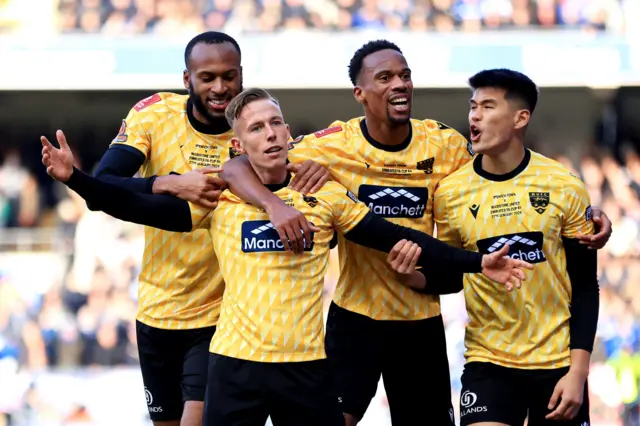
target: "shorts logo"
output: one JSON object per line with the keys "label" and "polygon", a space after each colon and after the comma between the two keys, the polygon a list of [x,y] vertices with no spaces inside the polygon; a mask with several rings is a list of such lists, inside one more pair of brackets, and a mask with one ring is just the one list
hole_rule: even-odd
{"label": "shorts logo", "polygon": [[145,394],[146,402],[148,406],[148,412],[151,413],[159,413],[163,412],[163,410],[161,406],[152,406],[153,402],[153,397],[150,391],[145,387],[144,390],[145,390]]}
{"label": "shorts logo", "polygon": [[549,192],[529,192],[529,199],[532,206],[537,213],[542,214],[546,211],[550,200],[550,196]]}
{"label": "shorts logo", "polygon": [[585,218],[587,222],[592,220],[593,216],[592,206],[588,206],[586,209],[585,214]]}
{"label": "shorts logo", "polygon": [[419,218],[424,216],[425,211],[428,198],[428,189],[416,187],[393,187],[370,185],[360,185],[359,190],[358,199],[366,204],[372,212],[382,217],[389,218]]}
{"label": "shorts logo", "polygon": [[[276,230],[269,220],[257,220],[253,221],[246,221],[242,223],[241,233],[242,247],[242,251],[246,253],[259,252],[285,252],[284,246]],[[303,249],[309,251],[313,250],[313,242],[310,247]]]}
{"label": "shorts logo", "polygon": [[150,391],[145,387],[145,392],[146,402],[148,406],[152,405],[153,401],[153,397]]}
{"label": "shorts logo", "polygon": [[424,171],[425,174],[432,174],[433,172],[433,167],[435,159],[434,157],[421,161],[419,161],[416,166],[417,169],[420,170]]}
{"label": "shorts logo", "polygon": [[463,392],[460,398],[460,405],[463,407],[470,407],[474,405],[477,401],[477,396],[475,393],[468,391],[464,391],[466,392]]}
{"label": "shorts logo", "polygon": [[546,257],[543,251],[544,236],[542,232],[521,232],[523,233],[511,234],[478,240],[476,244],[480,252],[484,254],[490,254],[500,249],[506,244],[510,246],[508,256],[513,259],[523,260],[533,264],[538,263],[546,262]]}
{"label": "shorts logo", "polygon": [[460,416],[464,417],[465,415],[477,413],[487,412],[487,406],[476,406],[478,398],[476,394],[470,391],[466,390],[461,394],[460,399]]}
{"label": "shorts logo", "polygon": [[122,143],[126,142],[128,138],[128,136],[126,133],[127,128],[126,121],[122,119],[122,123],[118,133],[115,139],[115,142]]}

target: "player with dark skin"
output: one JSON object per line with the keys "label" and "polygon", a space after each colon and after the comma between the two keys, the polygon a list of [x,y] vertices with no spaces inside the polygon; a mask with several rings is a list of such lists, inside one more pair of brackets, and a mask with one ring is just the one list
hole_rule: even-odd
{"label": "player with dark skin", "polygon": [[[195,120],[191,124],[198,131],[219,135],[229,131],[229,126],[225,117],[225,110],[231,100],[243,90],[241,54],[233,39],[222,33],[207,32],[194,37],[185,50],[185,69],[183,73],[183,84],[189,95],[190,112]],[[223,169],[212,167],[203,167],[178,175],[138,178],[131,177],[138,171],[145,160],[135,148],[115,143],[106,151],[97,168],[96,176],[102,180],[140,192],[152,192],[156,194],[170,194],[187,201],[209,208],[215,208],[221,193],[226,187],[226,182],[215,175]],[[272,211],[272,222],[280,234],[285,246],[295,251],[303,250],[304,242],[300,229],[309,230],[309,225],[303,214],[285,204],[276,206]],[[330,177],[328,171],[315,163],[310,161],[300,164],[289,164],[288,169],[301,177],[306,177],[302,185],[298,179],[290,184],[294,190],[312,192],[322,187]],[[180,420],[154,421],[154,426],[198,426],[202,423],[203,401],[185,399]],[[64,134],[60,129],[56,137],[65,139]],[[89,203],[89,209],[95,208]],[[206,376],[206,366],[203,371]]]}
{"label": "player with dark skin", "polygon": [[[403,54],[393,49],[383,49],[370,54],[363,59],[361,68],[355,77],[355,82],[353,90],[354,98],[363,106],[367,129],[373,140],[390,147],[402,144],[409,137],[411,130],[410,122],[413,91],[412,73]],[[246,157],[236,157],[225,164],[222,176],[228,183],[229,189],[241,198],[271,211],[282,201],[264,189],[257,178],[249,172],[250,166]],[[581,243],[586,244],[591,248],[598,249],[604,247],[612,232],[610,219],[599,209],[593,208],[593,215],[597,234],[580,236]],[[415,252],[409,253],[405,251],[399,256],[402,247],[397,247],[390,255],[390,262],[408,256],[409,260]],[[416,280],[411,286],[422,291],[426,285],[422,274],[418,274]],[[360,420],[355,416],[345,412],[346,426],[354,426]],[[405,250],[410,250],[412,246],[408,245]],[[445,351],[444,347],[438,349]]]}

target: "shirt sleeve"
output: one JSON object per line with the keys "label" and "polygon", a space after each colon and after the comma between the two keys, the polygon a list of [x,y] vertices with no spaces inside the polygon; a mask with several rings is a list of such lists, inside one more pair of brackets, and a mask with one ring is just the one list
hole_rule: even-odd
{"label": "shirt sleeve", "polygon": [[436,226],[437,234],[437,238],[441,241],[453,246],[462,248],[463,245],[458,232],[451,226],[450,215],[447,209],[447,194],[439,188],[436,188],[434,195],[433,208],[434,219]]}
{"label": "shirt sleeve", "polygon": [[293,163],[300,163],[310,159],[326,168],[330,168],[330,163],[329,159],[332,154],[332,146],[342,146],[341,142],[346,138],[346,130],[343,122],[334,122],[330,127],[313,133],[308,135],[300,136],[289,142],[288,158]]}
{"label": "shirt sleeve", "polygon": [[150,129],[152,124],[155,120],[155,114],[147,109],[151,105],[159,102],[163,99],[157,93],[138,102],[129,112],[126,118],[122,122],[118,133],[112,142],[112,146],[128,146],[136,149],[144,155],[145,159],[148,159],[151,149],[151,142]]}
{"label": "shirt sleeve", "polygon": [[574,179],[574,184],[568,183],[563,185],[562,202],[565,207],[563,214],[564,218],[562,226],[562,237],[574,239],[581,235],[588,235],[593,234],[595,230],[592,218],[592,209],[588,192],[584,184],[577,179]]}
{"label": "shirt sleeve", "polygon": [[331,186],[331,193],[324,197],[329,205],[333,218],[333,226],[336,231],[345,234],[352,230],[370,211],[366,205],[358,200],[356,196],[341,185],[335,182],[328,182],[325,186]]}

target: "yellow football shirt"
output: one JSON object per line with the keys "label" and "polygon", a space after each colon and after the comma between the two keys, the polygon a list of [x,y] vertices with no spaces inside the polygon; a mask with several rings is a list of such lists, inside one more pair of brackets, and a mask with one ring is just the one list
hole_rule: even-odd
{"label": "yellow football shirt", "polygon": [[[139,282],[137,319],[147,325],[164,329],[190,329],[212,326],[217,323],[224,285],[208,232],[200,229],[190,233],[174,233],[145,226],[145,246]],[[197,130],[188,116],[187,105],[188,96],[169,93],[157,93],[137,103],[130,111],[113,143],[128,145],[140,151],[146,158],[140,172],[142,176],[167,175],[172,172],[183,174],[200,167],[209,166],[218,167],[230,158],[232,131],[219,135],[207,134]]]}
{"label": "yellow football shirt", "polygon": [[464,293],[469,320],[466,330],[465,341],[467,362],[482,361],[508,367],[531,369],[559,368],[570,365],[569,307],[573,290],[566,269],[566,260],[562,237],[575,238],[580,234],[591,234],[594,230],[588,193],[583,183],[558,162],[527,150],[525,158],[518,168],[508,175],[498,176],[488,174],[481,169],[481,155],[457,172],[442,180],[434,196],[434,211],[439,239],[463,248],[489,254],[506,244],[510,245],[509,256],[525,260],[534,264],[534,271],[527,271],[527,278],[521,289],[507,292],[480,274],[465,274]]}
{"label": "yellow football shirt", "polygon": [[[470,160],[471,156],[466,139],[456,131],[439,122],[431,120],[411,120],[411,135],[403,144],[393,147],[388,147],[378,143],[369,136],[362,117],[345,122],[334,122],[330,128],[296,139],[290,143],[289,158],[293,163],[311,159],[329,168],[334,179],[346,187],[375,213],[395,223],[432,235],[434,226],[432,214],[432,194],[438,182]],[[338,250],[340,265],[340,274],[333,301],[342,308],[379,320],[418,320],[440,315],[439,296],[420,294],[401,284],[386,262],[387,255],[378,251],[359,246],[339,236]]]}
{"label": "yellow football shirt", "polygon": [[356,226],[370,210],[337,182],[327,182],[321,190],[311,196],[305,196],[286,187],[279,188],[274,192],[287,204],[302,212],[308,220],[322,230],[314,236],[314,246],[301,254],[286,252],[266,212],[241,200],[229,191],[224,191],[210,221],[192,205],[192,222],[199,227],[209,226],[215,251],[218,257],[226,286],[217,330],[210,346],[210,352],[240,359],[261,362],[295,362],[325,359],[322,293],[329,256],[329,244],[335,230],[346,233]]}

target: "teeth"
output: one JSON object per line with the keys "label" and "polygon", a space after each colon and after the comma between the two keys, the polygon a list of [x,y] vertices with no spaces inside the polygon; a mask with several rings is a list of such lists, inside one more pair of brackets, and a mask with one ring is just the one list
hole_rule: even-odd
{"label": "teeth", "polygon": [[211,100],[210,102],[217,105],[222,105],[227,101],[225,100]]}
{"label": "teeth", "polygon": [[408,99],[406,98],[397,98],[393,100],[390,102],[393,104],[405,103],[408,102]]}

